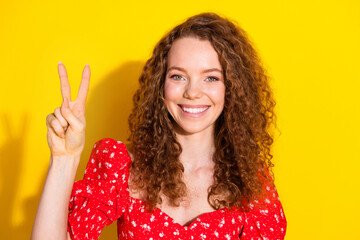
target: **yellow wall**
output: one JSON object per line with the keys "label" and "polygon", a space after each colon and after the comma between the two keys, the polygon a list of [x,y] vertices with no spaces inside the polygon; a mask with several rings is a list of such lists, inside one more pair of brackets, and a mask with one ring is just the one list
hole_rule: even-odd
{"label": "yellow wall", "polygon": [[[155,43],[169,29],[191,15],[205,11],[214,11],[237,20],[253,39],[272,77],[277,102],[278,124],[282,134],[277,134],[274,148],[276,184],[284,207],[288,222],[287,239],[360,239],[359,215],[360,117],[360,101],[358,95],[360,84],[359,60],[360,52],[360,4],[357,0],[327,1],[304,0],[300,1],[145,1],[141,4],[137,1],[78,1],[71,0],[55,1],[29,1],[22,0],[0,2],[0,209],[0,239],[28,239],[47,170],[49,155],[46,139],[45,117],[62,103],[56,64],[60,59],[67,67],[73,95],[75,99],[83,66],[89,62],[92,72],[91,87],[87,105],[87,141],[77,177],[81,177],[93,143],[104,136],[124,140],[127,134],[127,118],[132,104],[131,97],[137,85],[137,78]],[[102,239],[116,239],[113,227],[108,227],[102,235]]]}

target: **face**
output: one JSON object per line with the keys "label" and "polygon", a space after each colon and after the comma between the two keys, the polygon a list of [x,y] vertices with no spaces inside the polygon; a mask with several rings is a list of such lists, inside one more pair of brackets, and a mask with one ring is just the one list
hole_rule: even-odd
{"label": "face", "polygon": [[178,133],[187,134],[192,134],[207,131],[213,131],[215,122],[223,110],[224,106],[225,88],[221,64],[220,64],[217,53],[209,41],[190,37],[175,40],[168,54],[168,65],[165,82],[165,101],[168,110],[175,122],[175,129]]}

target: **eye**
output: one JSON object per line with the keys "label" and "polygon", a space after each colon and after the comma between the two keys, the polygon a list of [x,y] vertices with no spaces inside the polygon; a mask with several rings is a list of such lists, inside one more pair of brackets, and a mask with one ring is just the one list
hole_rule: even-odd
{"label": "eye", "polygon": [[207,78],[207,81],[212,82],[220,80],[216,77],[211,76]]}
{"label": "eye", "polygon": [[179,75],[172,75],[169,77],[175,80],[179,80],[183,79],[183,77]]}

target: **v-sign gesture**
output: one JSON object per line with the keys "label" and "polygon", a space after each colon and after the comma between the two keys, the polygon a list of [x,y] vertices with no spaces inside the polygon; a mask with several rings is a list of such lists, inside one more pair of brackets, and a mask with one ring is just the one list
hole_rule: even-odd
{"label": "v-sign gesture", "polygon": [[85,128],[86,124],[85,117],[85,104],[89,88],[90,74],[90,68],[87,63],[83,70],[82,78],[76,100],[71,101],[71,91],[65,66],[60,61],[58,65],[58,70],[61,86],[61,90],[63,101],[61,107],[56,108],[54,112],[48,115],[46,120],[48,131],[47,138],[52,156],[76,155],[80,155],[83,149],[85,142]]}

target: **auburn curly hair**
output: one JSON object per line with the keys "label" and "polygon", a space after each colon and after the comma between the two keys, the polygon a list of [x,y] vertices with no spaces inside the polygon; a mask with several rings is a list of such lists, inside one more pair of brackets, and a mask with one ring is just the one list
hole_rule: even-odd
{"label": "auburn curly hair", "polygon": [[193,37],[210,42],[217,53],[223,70],[225,87],[225,102],[223,111],[215,123],[215,152],[212,158],[215,164],[214,175],[214,183],[208,190],[208,202],[214,209],[246,206],[248,202],[254,199],[262,194],[264,178],[271,178],[272,157],[270,150],[273,140],[270,128],[275,122],[274,108],[275,103],[269,84],[269,79],[254,48],[249,40],[245,31],[231,21],[214,13],[202,13],[189,18],[183,23],[175,27],[160,40],[155,47],[151,58],[147,60],[139,80],[139,87],[133,98],[134,106],[128,120],[130,129],[129,148],[133,156],[133,161],[130,169],[132,185],[138,190],[144,191],[148,210],[153,210],[157,205],[162,203],[160,192],[175,206],[179,206],[182,199],[187,193],[187,188],[182,179],[184,168],[179,159],[182,149],[176,138],[173,121],[165,105],[164,98],[164,85],[167,67],[167,56],[173,42],[177,39],[185,37]]}

